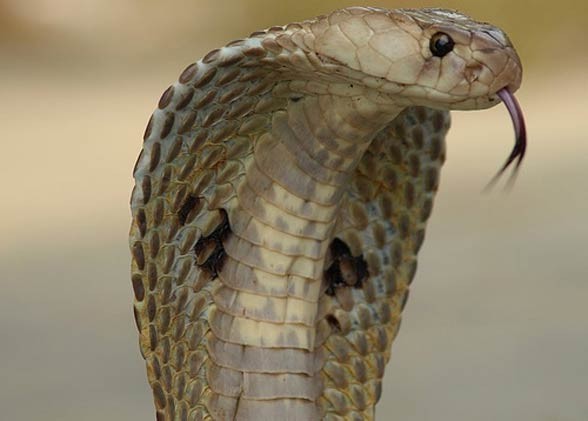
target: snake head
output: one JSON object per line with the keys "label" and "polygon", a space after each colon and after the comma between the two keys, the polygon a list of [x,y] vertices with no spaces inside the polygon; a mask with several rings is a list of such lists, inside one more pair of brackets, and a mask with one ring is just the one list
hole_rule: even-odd
{"label": "snake head", "polygon": [[459,12],[442,9],[401,9],[390,11],[374,8],[348,8],[329,16],[328,25],[317,24],[315,32],[315,49],[317,53],[355,72],[353,78],[364,85],[386,95],[396,104],[423,106],[440,109],[455,110],[485,109],[504,101],[512,117],[516,140],[511,154],[497,175],[501,175],[514,161],[517,169],[524,155],[526,147],[526,136],[523,115],[513,94],[521,85],[522,71],[521,62],[510,40],[502,30],[489,24],[477,22]]}
{"label": "snake head", "polygon": [[466,110],[488,108],[500,102],[496,92],[505,87],[512,93],[520,87],[523,66],[509,39],[501,29],[485,23],[479,23],[458,12],[442,9],[400,9],[391,11],[373,8],[347,8],[332,14],[323,21],[319,20],[311,30],[315,36],[314,49],[317,54],[339,64],[342,69],[355,71],[353,78],[357,81],[391,95],[396,102],[437,108]]}

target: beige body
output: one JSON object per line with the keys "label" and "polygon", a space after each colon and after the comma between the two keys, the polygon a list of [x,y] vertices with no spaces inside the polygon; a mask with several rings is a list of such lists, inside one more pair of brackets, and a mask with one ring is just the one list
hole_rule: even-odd
{"label": "beige body", "polygon": [[[419,76],[424,65],[435,71],[420,52],[427,31],[410,12],[355,8],[303,23],[273,28],[209,53],[204,59],[188,67],[164,94],[146,130],[144,147],[135,170],[136,186],[132,196],[133,225],[131,229],[132,277],[140,342],[154,396],[158,420],[243,419],[261,420],[370,419],[381,393],[381,382],[416,268],[416,255],[424,239],[425,223],[430,214],[445,150],[444,138],[449,126],[449,112],[432,108],[443,94],[454,99],[451,105],[441,102],[438,108],[489,107],[497,102],[491,92],[509,83],[520,84],[520,75],[508,76],[519,62],[506,54],[499,64],[506,76],[500,81],[491,66],[469,67],[476,81],[445,80],[443,62],[437,66],[437,85],[430,86],[431,75]],[[360,283],[351,270],[349,285],[339,286],[329,295],[325,272],[334,261],[347,274],[330,247],[335,237],[347,245],[352,257],[367,262],[367,275]],[[474,84],[481,80],[486,90],[481,96],[472,92],[484,90]],[[402,67],[396,56],[410,57]],[[399,41],[390,46],[390,36]]]}

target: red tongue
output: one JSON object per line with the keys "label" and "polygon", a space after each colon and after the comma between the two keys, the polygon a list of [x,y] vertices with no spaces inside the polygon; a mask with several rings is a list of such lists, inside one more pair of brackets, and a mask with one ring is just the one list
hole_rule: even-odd
{"label": "red tongue", "polygon": [[516,175],[524,157],[526,150],[526,129],[523,114],[520,106],[513,94],[507,89],[507,88],[503,88],[497,92],[497,94],[505,105],[512,119],[515,132],[515,144],[506,162],[490,182],[488,187],[492,186],[510,165],[516,160],[516,161],[511,178],[512,180]]}

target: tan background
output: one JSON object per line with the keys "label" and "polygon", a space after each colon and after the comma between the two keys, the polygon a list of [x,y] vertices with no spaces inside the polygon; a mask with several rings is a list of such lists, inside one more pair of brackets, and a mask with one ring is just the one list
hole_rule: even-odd
{"label": "tan background", "polygon": [[[263,27],[305,18],[353,3],[345,1],[101,0],[0,0],[0,269],[0,420],[151,420],[155,418],[132,319],[127,238],[132,167],[140,148],[142,131],[160,94],[185,66],[213,48]],[[484,196],[480,191],[510,151],[513,140],[511,124],[504,106],[483,112],[455,113],[449,140],[448,161],[401,332],[395,344],[378,413],[381,420],[479,420],[588,421],[588,55],[588,3],[584,0],[517,2],[512,0],[436,1],[438,6],[453,7],[503,27],[518,47],[527,71],[518,97],[525,111],[529,130],[529,153],[514,191],[504,195],[499,188]],[[431,5],[432,1],[371,1],[384,8]]]}

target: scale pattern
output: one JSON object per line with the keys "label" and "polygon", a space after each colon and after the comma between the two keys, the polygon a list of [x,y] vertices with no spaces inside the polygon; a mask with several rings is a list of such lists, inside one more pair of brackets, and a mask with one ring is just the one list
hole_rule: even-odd
{"label": "scale pattern", "polygon": [[401,114],[394,123],[378,134],[364,155],[356,171],[338,228],[336,236],[348,244],[352,255],[363,255],[367,263],[369,275],[360,288],[339,288],[333,298],[325,294],[322,299],[323,314],[328,314],[337,334],[330,335],[324,346],[324,352],[327,357],[322,372],[326,387],[321,398],[321,405],[334,414],[325,419],[350,419],[357,420],[372,419],[375,405],[380,398],[385,365],[390,358],[391,345],[400,327],[401,313],[408,299],[409,287],[415,275],[417,263],[416,256],[424,240],[426,222],[431,214],[434,195],[438,188],[440,168],[445,158],[445,135],[449,127],[449,113],[422,107],[413,107]]}
{"label": "scale pattern", "polygon": [[[433,69],[414,74],[412,67],[421,53],[404,53],[400,47],[385,52],[382,35],[414,45],[430,31],[429,16],[437,16],[435,24],[455,27],[456,40],[468,40],[468,20],[445,11],[389,11],[371,8],[348,8],[316,19],[261,31],[211,52],[185,69],[177,81],[164,92],[145,130],[143,149],[134,168],[135,186],[131,197],[132,221],[130,236],[135,316],[158,420],[307,419],[348,420],[373,419],[382,390],[381,382],[416,269],[416,255],[424,240],[425,224],[431,213],[445,151],[445,136],[449,127],[449,108],[488,107],[497,103],[493,96],[469,97],[476,83],[501,84],[516,60],[509,56],[487,66],[476,56],[475,80],[443,76],[446,69],[437,61],[436,86],[431,88]],[[491,55],[489,43],[500,43],[511,55],[510,43],[496,35],[478,40],[469,35],[471,44]],[[379,73],[385,60],[402,81],[391,81]],[[405,54],[403,66],[382,54]],[[485,80],[492,71],[496,77],[489,83]],[[520,83],[520,72],[513,78]]]}

